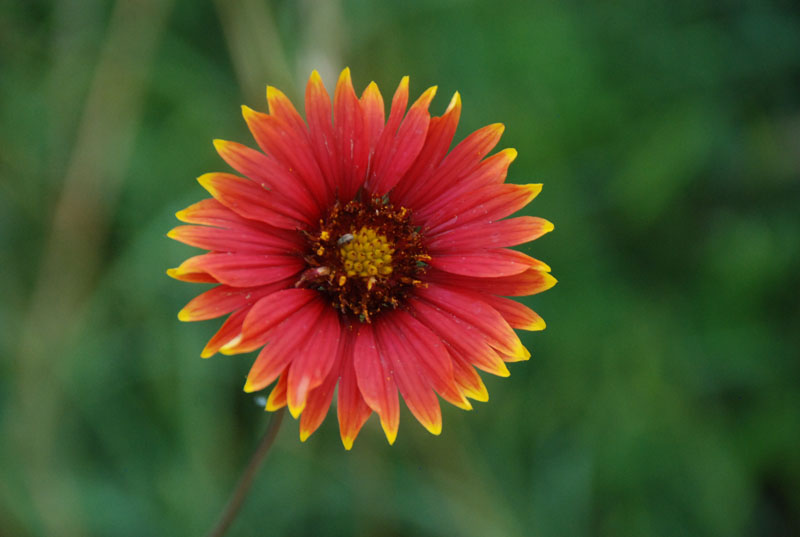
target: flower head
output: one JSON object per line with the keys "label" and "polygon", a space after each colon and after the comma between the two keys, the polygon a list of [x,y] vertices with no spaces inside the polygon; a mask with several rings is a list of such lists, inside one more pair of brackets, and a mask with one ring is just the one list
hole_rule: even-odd
{"label": "flower head", "polygon": [[265,407],[270,411],[286,406],[299,422],[303,441],[322,423],[335,394],[342,441],[348,450],[373,410],[392,444],[399,427],[399,392],[412,414],[434,435],[442,431],[438,396],[459,408],[471,409],[469,400],[486,401],[489,396],[476,368],[502,377],[509,374],[506,363],[530,358],[514,329],[542,330],[545,322],[529,308],[507,297],[536,294],[556,284],[546,264],[511,248],[533,240],[554,229],[547,220],[528,216],[506,218],[526,205],[542,190],[540,184],[516,185],[503,182],[517,151],[508,148],[488,157],[504,130],[499,123],[479,129],[450,150],[462,106],[457,92],[442,116],[431,118],[428,109],[437,88],[427,89],[408,109],[408,77],[403,78],[392,99],[388,118],[376,83],[369,84],[359,99],[345,68],[331,100],[317,72],[312,73],[305,92],[305,122],[284,94],[268,86],[269,115],[243,107],[244,117],[261,151],[228,141],[214,141],[220,156],[241,175],[209,173],[198,180],[213,196],[176,213],[185,224],[170,231],[169,237],[210,252],[190,258],[168,273],[178,280],[218,284],[188,303],[179,313],[180,320],[193,321],[229,316],[203,350],[202,357],[260,350],[243,388],[250,393],[274,384]]}

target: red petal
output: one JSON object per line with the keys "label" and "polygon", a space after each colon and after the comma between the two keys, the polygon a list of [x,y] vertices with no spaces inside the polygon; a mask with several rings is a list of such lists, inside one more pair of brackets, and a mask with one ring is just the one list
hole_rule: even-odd
{"label": "red petal", "polygon": [[455,274],[478,277],[496,277],[507,276],[521,273],[534,266],[538,267],[547,266],[533,258],[517,251],[505,249],[497,249],[453,255],[436,255],[430,261],[430,265],[440,270]]}
{"label": "red petal", "polygon": [[357,379],[354,367],[354,356],[355,336],[351,330],[343,330],[343,338],[345,345],[342,356],[341,369],[341,377],[338,388],[337,411],[341,437],[345,449],[350,450],[354,441],[363,425],[373,412],[364,400],[358,387]]}
{"label": "red petal", "polygon": [[365,133],[365,127],[363,113],[358,99],[353,88],[349,69],[345,69],[341,74],[334,95],[334,121],[337,144],[337,151],[342,164],[342,172],[339,197],[345,200],[350,200],[362,184],[366,175],[369,148]]}
{"label": "red petal", "polygon": [[192,246],[218,252],[236,252],[268,254],[281,254],[299,251],[299,245],[297,240],[286,240],[277,235],[271,235],[252,229],[241,229],[233,230],[206,226],[184,225],[172,229],[166,236]]}
{"label": "red petal", "polygon": [[270,384],[280,375],[296,356],[298,351],[307,341],[308,336],[312,331],[323,309],[327,306],[320,300],[314,300],[303,307],[281,323],[271,331],[269,344],[265,346],[259,354],[248,375],[244,390],[250,392],[261,390]]}
{"label": "red petal", "polygon": [[346,331],[342,332],[332,365],[323,382],[317,387],[310,391],[306,400],[306,404],[301,416],[299,429],[301,441],[305,441],[322,423],[328,412],[336,386],[342,372],[343,355],[349,339],[345,335]]}
{"label": "red petal", "polygon": [[424,211],[417,212],[417,216],[420,221],[425,221],[429,233],[437,233],[450,228],[476,222],[490,222],[502,219],[516,212],[526,206],[541,190],[541,184],[522,185],[506,184],[488,185],[468,193],[456,196],[452,191],[445,194],[439,202],[432,204]]}
{"label": "red petal", "polygon": [[396,134],[404,116],[408,101],[408,89],[409,79],[407,75],[401,79],[393,98],[389,117],[377,143],[374,150],[374,154],[373,163],[379,155],[385,155],[389,153],[395,141]]}
{"label": "red petal", "polygon": [[407,193],[423,187],[449,150],[459,121],[461,109],[461,102],[460,95],[456,92],[443,116],[432,118],[427,132],[427,136],[423,147],[417,158],[402,180],[398,183],[392,195],[399,200],[404,200]]}
{"label": "red petal", "polygon": [[408,342],[403,332],[397,329],[394,315],[387,312],[376,326],[377,340],[381,349],[390,362],[392,375],[409,409],[421,424],[430,432],[436,435],[440,434],[442,425],[441,412],[437,398],[427,381],[412,346]]}
{"label": "red petal", "polygon": [[473,172],[464,177],[464,179],[454,186],[456,190],[461,190],[464,192],[490,185],[498,185],[504,183],[507,176],[509,166],[516,160],[518,153],[515,148],[506,148],[491,156],[483,160]]}
{"label": "red petal", "polygon": [[409,76],[404,76],[401,80],[393,96],[390,113],[389,117],[380,140],[380,144],[388,144],[390,140],[394,137],[405,113],[408,101],[409,87]]}
{"label": "red petal", "polygon": [[267,86],[267,98],[269,114],[285,122],[292,130],[296,137],[304,137],[306,132],[306,125],[302,118],[286,95],[278,89],[272,86]]}
{"label": "red petal", "polygon": [[536,239],[553,229],[553,224],[539,217],[522,216],[489,223],[471,224],[454,228],[450,230],[428,236],[428,248],[432,254],[454,252],[458,253],[467,250],[507,247],[522,244]]}
{"label": "red petal", "polygon": [[554,286],[557,281],[554,277],[545,271],[533,268],[517,275],[494,278],[483,278],[455,275],[435,270],[431,270],[426,273],[426,280],[431,282],[440,283],[483,293],[505,296],[527,296],[542,292]]}
{"label": "red petal", "polygon": [[209,341],[201,352],[201,357],[206,358],[213,356],[217,352],[224,346],[241,335],[242,325],[250,308],[244,308],[231,314],[216,333]]}
{"label": "red petal", "polygon": [[382,427],[390,444],[394,443],[399,425],[399,403],[397,393],[397,389],[389,360],[377,345],[374,334],[373,325],[362,323],[358,328],[358,332],[356,336],[353,361],[358,387],[367,405],[379,415]]}
{"label": "red petal", "polygon": [[508,370],[500,356],[489,345],[483,333],[476,327],[447,311],[424,301],[414,299],[410,301],[415,316],[428,326],[453,349],[452,356],[462,356],[470,363],[483,370],[495,375],[505,377],[509,376]]}
{"label": "red petal", "polygon": [[456,181],[451,181],[442,188],[436,189],[434,193],[425,198],[415,209],[419,214],[427,214],[435,210],[447,207],[456,200],[471,200],[478,189],[502,185],[507,175],[508,167],[516,159],[517,150],[509,148],[487,158],[471,168],[463,170]]}
{"label": "red petal", "polygon": [[179,267],[175,268],[171,268],[166,271],[167,275],[177,280],[192,283],[221,283],[211,275],[199,269],[188,270],[184,270]]}
{"label": "red petal", "polygon": [[332,202],[332,197],[341,175],[341,165],[336,152],[335,136],[332,123],[331,99],[317,71],[313,70],[306,87],[305,100],[305,110],[309,128],[309,135],[311,146],[325,178],[328,194],[327,202]]}
{"label": "red petal", "polygon": [[530,356],[516,334],[498,312],[482,301],[439,285],[430,285],[426,287],[417,289],[416,294],[421,298],[460,318],[479,329],[487,339],[491,346],[505,353],[526,358]]}
{"label": "red petal", "polygon": [[475,370],[461,355],[452,352],[454,369],[454,376],[457,383],[467,397],[479,401],[484,402],[488,401],[488,392],[478,373]]}
{"label": "red petal", "polygon": [[214,253],[208,253],[189,258],[178,267],[171,270],[170,275],[178,279],[204,273],[214,278],[215,281],[236,287],[247,287],[264,285],[288,278],[300,272],[305,266],[305,262],[298,257],[287,255],[269,255]]}
{"label": "red petal", "polygon": [[283,229],[295,229],[299,227],[306,227],[313,222],[308,216],[285,204],[281,204],[270,192],[252,181],[229,174],[219,173],[209,173],[198,178],[198,182],[221,203],[244,218],[260,221]]}
{"label": "red petal", "polygon": [[451,357],[442,340],[429,328],[406,312],[399,311],[393,316],[393,320],[398,326],[398,332],[402,333],[407,340],[410,349],[413,349],[413,354],[418,357],[417,362],[429,384],[443,399],[460,408],[469,410],[471,406],[458,389],[453,376],[453,366]]}
{"label": "red petal", "polygon": [[296,174],[286,169],[282,164],[260,152],[238,143],[218,139],[213,142],[219,154],[230,166],[262,187],[271,191],[271,195],[275,197],[279,204],[288,203],[304,214],[308,214],[312,217],[318,216],[319,209],[311,194]]}
{"label": "red petal", "polygon": [[436,87],[431,87],[412,106],[399,128],[396,135],[390,144],[382,146],[375,154],[374,166],[366,187],[374,194],[382,195],[390,191],[397,183],[411,166],[419,154],[425,141],[430,118],[428,107],[436,92]]}
{"label": "red petal", "polygon": [[260,222],[256,222],[243,218],[213,198],[209,198],[200,201],[180,211],[175,214],[176,218],[183,222],[195,224],[200,224],[225,228],[243,227],[247,228],[250,222],[259,225],[264,225]]}
{"label": "red petal", "polygon": [[286,406],[287,382],[287,375],[284,371],[280,376],[276,384],[270,393],[266,405],[265,410],[270,411],[275,411]]}
{"label": "red petal", "polygon": [[544,330],[546,326],[545,322],[537,313],[526,306],[514,300],[498,296],[484,294],[483,299],[503,316],[512,328],[533,331],[537,331]]}
{"label": "red petal", "polygon": [[319,294],[315,291],[308,289],[284,289],[275,292],[261,299],[252,307],[243,327],[241,340],[229,350],[234,353],[248,352],[257,349],[266,343],[271,338],[271,329],[275,327],[280,323],[308,304],[319,299]]}
{"label": "red petal", "polygon": [[404,205],[414,207],[418,210],[435,200],[460,180],[474,171],[479,165],[484,156],[498,143],[504,128],[502,124],[493,124],[478,130],[467,137],[452,150],[437,168],[428,181],[419,188],[409,191],[402,201]]}
{"label": "red petal", "polygon": [[262,286],[238,288],[225,285],[219,285],[199,295],[190,301],[178,314],[178,318],[182,321],[197,321],[215,318],[245,307],[250,306],[266,295],[289,286],[292,280],[285,280]]}
{"label": "red petal", "polygon": [[194,204],[176,213],[176,217],[181,221],[192,224],[197,224],[247,232],[258,232],[279,237],[286,241],[290,241],[297,236],[297,232],[277,228],[258,221],[244,218],[215,199],[208,198]]}
{"label": "red petal", "polygon": [[245,120],[258,145],[265,153],[281,163],[288,172],[294,173],[317,202],[318,208],[325,210],[326,190],[325,181],[318,166],[305,131],[297,129],[291,124],[277,117],[257,112],[245,106],[242,109]]}
{"label": "red petal", "polygon": [[287,402],[292,416],[297,418],[305,407],[308,394],[322,383],[334,364],[336,358],[341,329],[338,314],[333,308],[327,307],[323,311],[312,331],[306,339],[307,346],[293,360],[289,370]]}
{"label": "red petal", "polygon": [[385,114],[383,98],[376,84],[372,81],[364,91],[360,99],[360,103],[364,118],[364,127],[366,144],[369,148],[369,162],[372,163],[374,152],[384,128],[385,122]]}

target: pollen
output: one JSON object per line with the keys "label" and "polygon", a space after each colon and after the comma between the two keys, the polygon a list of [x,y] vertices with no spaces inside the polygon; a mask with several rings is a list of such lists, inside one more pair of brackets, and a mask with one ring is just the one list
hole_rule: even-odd
{"label": "pollen", "polygon": [[351,239],[343,244],[339,251],[347,277],[355,277],[370,278],[378,276],[387,276],[392,273],[392,255],[395,251],[386,236],[379,233],[374,229],[363,225],[359,231],[354,230],[349,235]]}

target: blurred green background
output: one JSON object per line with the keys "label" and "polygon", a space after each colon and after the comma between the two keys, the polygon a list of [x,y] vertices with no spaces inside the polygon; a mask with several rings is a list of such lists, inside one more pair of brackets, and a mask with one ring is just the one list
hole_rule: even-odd
{"label": "blurred green background", "polygon": [[198,353],[219,323],[179,324],[175,314],[201,287],[172,281],[163,272],[195,251],[165,238],[178,210],[206,195],[193,178],[209,171],[228,171],[210,143],[216,137],[251,143],[238,105],[265,110],[264,86],[273,83],[298,102],[310,70],[318,67],[330,89],[340,69],[349,64],[359,93],[372,78],[390,95],[402,75],[411,74],[412,93],[439,84],[432,110],[439,115],[456,89],[465,102],[459,138],[485,124],[502,120],[507,128],[502,145],[520,150],[508,180],[546,184],[530,211],[555,222],[557,231],[524,249],[551,264],[560,285],[527,301],[549,321],[546,332],[524,335],[534,359],[513,366],[510,379],[485,378],[492,400],[469,413],[444,407],[444,433],[433,438],[404,411],[397,444],[389,448],[373,416],[349,453],[342,450],[334,414],[308,442],[299,443],[296,424],[289,418],[230,535],[355,536],[790,536],[800,531],[800,4],[775,0],[562,2],[417,0],[403,2],[329,1],[62,0],[57,2],[0,0],[0,536],[85,536],[200,535],[213,523],[269,418],[241,388],[251,357],[219,357],[203,362]]}

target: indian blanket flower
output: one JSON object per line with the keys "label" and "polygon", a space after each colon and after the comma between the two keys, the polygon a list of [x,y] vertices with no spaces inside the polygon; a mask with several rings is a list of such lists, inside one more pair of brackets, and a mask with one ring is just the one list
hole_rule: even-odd
{"label": "indian blanket flower", "polygon": [[268,115],[243,106],[243,116],[261,151],[234,142],[215,140],[217,152],[239,175],[212,172],[197,179],[212,196],[176,213],[185,224],[170,231],[169,237],[210,252],[190,258],[167,273],[182,281],[218,284],[190,301],[178,314],[183,322],[229,316],[201,352],[203,357],[259,351],[243,389],[250,393],[274,384],[265,406],[270,412],[286,406],[299,423],[301,441],[314,432],[328,413],[334,394],[342,442],[348,450],[371,412],[376,412],[389,443],[395,440],[399,424],[399,392],[412,414],[430,433],[439,434],[443,425],[438,397],[462,409],[471,409],[470,400],[488,401],[487,390],[475,368],[499,376],[509,376],[506,364],[531,357],[514,330],[542,330],[546,324],[533,310],[507,297],[533,295],[555,285],[546,264],[510,247],[529,242],[554,229],[550,221],[530,216],[507,217],[526,206],[541,190],[541,184],[516,185],[503,182],[517,151],[508,148],[489,156],[505,128],[495,123],[472,133],[450,150],[461,111],[461,100],[457,92],[441,117],[431,117],[428,110],[437,88],[429,88],[408,108],[408,76],[402,79],[392,99],[388,119],[378,85],[371,82],[358,98],[346,68],[339,78],[332,101],[317,72],[312,73],[305,91],[305,121],[281,91],[267,87]]}

